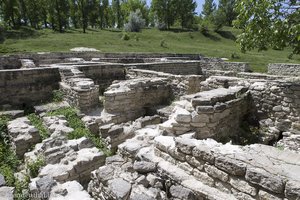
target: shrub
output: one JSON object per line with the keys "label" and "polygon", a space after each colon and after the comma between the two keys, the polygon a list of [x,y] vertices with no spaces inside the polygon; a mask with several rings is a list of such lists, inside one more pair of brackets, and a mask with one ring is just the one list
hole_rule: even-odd
{"label": "shrub", "polygon": [[156,26],[159,30],[164,31],[162,30],[167,30],[167,25],[164,23],[157,23]]}
{"label": "shrub", "polygon": [[128,33],[124,32],[121,39],[126,41],[130,40],[130,37]]}
{"label": "shrub", "polygon": [[143,19],[141,13],[139,9],[134,12],[131,12],[129,16],[129,20],[128,23],[125,24],[125,31],[130,32],[140,32],[140,31],[145,25],[145,19]]}

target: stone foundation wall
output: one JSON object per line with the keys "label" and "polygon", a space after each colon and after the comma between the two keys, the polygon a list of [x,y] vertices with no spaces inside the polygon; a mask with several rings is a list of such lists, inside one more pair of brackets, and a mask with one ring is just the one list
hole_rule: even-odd
{"label": "stone foundation wall", "polygon": [[163,72],[178,75],[200,75],[202,74],[202,70],[200,66],[198,61],[179,61],[177,62],[163,62],[155,63],[137,64],[127,65],[125,66],[129,68],[134,67],[140,69],[147,70]]}
{"label": "stone foundation wall", "polygon": [[205,80],[205,77],[201,75],[175,75],[167,73],[147,70],[135,69],[131,69],[127,71],[127,77],[132,78],[144,77],[147,78],[168,78],[172,88],[174,96],[178,97],[184,95],[196,93],[200,91],[200,83]]}
{"label": "stone foundation wall", "polygon": [[58,89],[59,87],[60,76],[57,68],[43,68],[39,69],[9,70],[0,70],[0,105],[9,104],[14,106],[18,106],[22,107],[24,104],[28,105],[32,105],[46,101],[50,100],[52,97],[52,91]]}
{"label": "stone foundation wall", "polygon": [[125,80],[125,69],[123,65],[115,64],[97,64],[95,65],[80,65],[79,64],[78,69],[84,73],[86,77],[92,79],[95,83],[95,84],[99,85],[99,89],[100,93],[103,93],[106,88],[111,85],[113,81],[118,80]]}
{"label": "stone foundation wall", "polygon": [[200,61],[200,66],[203,70],[218,70],[225,71],[242,72],[248,72],[250,71],[250,67],[248,63],[238,62],[221,62],[223,61],[218,62],[214,62],[208,61],[206,62]]}
{"label": "stone foundation wall", "polygon": [[[299,184],[300,179],[299,172],[300,168],[299,164],[290,164],[300,159],[299,155],[288,151],[281,151],[273,147],[257,144],[243,147],[229,144],[223,145],[212,140],[198,140],[192,139],[174,138],[166,136],[160,136],[155,139],[155,154],[163,158],[182,169],[188,174],[193,176],[205,184],[218,189],[218,190],[228,194],[232,194],[237,199],[281,199],[285,198],[293,200],[299,198],[300,185]],[[190,185],[191,181],[184,181],[180,183],[184,186],[197,189],[196,185]],[[171,178],[177,176],[169,176]]]}
{"label": "stone foundation wall", "polygon": [[134,53],[110,53],[88,52],[59,52],[55,53],[46,53],[24,54],[20,54],[4,56],[0,56],[0,69],[16,69],[22,66],[19,59],[29,59],[33,60],[38,67],[41,64],[51,64],[55,63],[64,62],[69,58],[82,58],[87,61],[89,61],[95,58],[111,59],[115,61],[119,59],[121,63],[127,62],[129,60],[153,58],[176,57],[182,57],[186,58],[187,57],[192,60],[198,60],[202,59],[202,55],[198,54],[168,54],[154,53],[150,54]]}
{"label": "stone foundation wall", "polygon": [[74,67],[65,67],[59,69],[62,77],[62,82],[60,82],[60,89],[63,91],[65,99],[69,104],[77,108],[81,111],[83,112],[87,112],[91,111],[96,108],[99,107],[99,86],[94,84],[93,80],[90,79],[85,77],[83,73],[76,68]]}
{"label": "stone foundation wall", "polygon": [[280,75],[299,76],[300,74],[300,64],[296,64],[280,63],[275,63],[273,64],[269,64],[268,67],[268,72],[269,74]]}
{"label": "stone foundation wall", "polygon": [[128,121],[136,119],[144,115],[148,112],[151,112],[152,107],[168,103],[171,95],[171,89],[168,83],[167,79],[161,78],[151,79],[135,79],[124,81],[118,83],[112,84],[104,94],[104,107],[106,112],[111,115],[112,121],[115,123],[119,123]]}
{"label": "stone foundation wall", "polygon": [[279,131],[283,132],[291,130],[296,131],[300,134],[300,82],[286,81],[280,81],[266,82],[257,82],[253,83],[250,87],[250,91],[253,99],[260,115],[262,119],[266,118],[270,118],[274,123],[273,125],[270,124],[269,126],[275,126]]}
{"label": "stone foundation wall", "polygon": [[179,135],[186,133],[193,130],[197,139],[215,138],[219,139],[237,135],[241,130],[241,123],[245,120],[245,116],[251,113],[251,103],[249,95],[246,88],[240,87],[226,89],[222,88],[185,96],[181,98],[183,100],[181,101],[173,103],[176,105],[170,118],[170,119],[161,125],[161,129],[165,130],[169,133]]}

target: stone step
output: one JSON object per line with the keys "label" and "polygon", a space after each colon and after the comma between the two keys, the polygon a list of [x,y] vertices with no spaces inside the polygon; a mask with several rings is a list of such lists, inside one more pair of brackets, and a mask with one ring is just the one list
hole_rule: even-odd
{"label": "stone step", "polygon": [[[157,165],[159,173],[160,174],[167,177],[172,180],[191,190],[196,194],[197,198],[197,199],[220,200],[235,200],[236,198],[231,194],[225,193],[213,187],[206,184],[201,181],[196,179],[194,176],[190,175],[184,170],[178,167],[172,163],[168,161],[167,161],[162,157],[157,156],[154,152],[153,148],[148,147],[150,148],[145,148],[140,151],[137,156],[138,156],[145,161],[159,163]],[[144,156],[139,156],[139,155],[143,155]]]}

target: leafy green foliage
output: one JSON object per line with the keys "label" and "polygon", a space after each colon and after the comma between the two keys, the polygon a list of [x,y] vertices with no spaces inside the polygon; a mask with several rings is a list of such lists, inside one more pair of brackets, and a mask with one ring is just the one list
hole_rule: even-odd
{"label": "leafy green foliage", "polygon": [[41,169],[41,167],[45,166],[46,163],[45,162],[44,158],[40,157],[38,157],[37,160],[30,162],[27,164],[27,168],[29,172],[30,177],[33,178],[37,177],[40,169]]}
{"label": "leafy green foliage", "polygon": [[64,95],[64,93],[60,90],[54,90],[53,93],[53,101],[55,102],[59,102],[63,101]]}
{"label": "leafy green foliage", "polygon": [[14,173],[20,163],[14,151],[10,149],[9,142],[7,131],[7,123],[9,120],[9,118],[1,116],[0,117],[0,165],[0,173],[4,176],[6,181],[9,186],[13,186],[15,182]]}
{"label": "leafy green foliage", "polygon": [[43,124],[43,120],[37,115],[33,113],[29,115],[28,114],[28,118],[34,127],[35,126],[39,131],[39,133],[40,135],[43,140],[49,137],[49,132],[45,125]]}
{"label": "leafy green foliage", "polygon": [[281,49],[288,47],[292,47],[292,54],[300,54],[300,11],[297,5],[299,6],[296,1],[276,0],[238,0],[236,9],[239,14],[234,24],[238,28],[242,29],[243,31],[238,38],[238,43],[240,44],[242,52],[255,49],[262,50],[267,50],[268,48]]}
{"label": "leafy green foliage", "polygon": [[205,19],[207,19],[211,17],[215,11],[216,9],[216,5],[213,0],[205,0],[204,5],[203,3],[203,8],[202,15],[204,15]]}
{"label": "leafy green foliage", "polygon": [[51,116],[56,116],[61,115],[65,116],[67,121],[68,121],[69,127],[73,128],[74,130],[73,132],[69,133],[68,138],[69,139],[78,139],[85,136],[86,137],[90,139],[97,148],[103,151],[106,155],[110,155],[111,153],[107,148],[105,144],[102,140],[102,139],[94,135],[90,132],[88,128],[86,128],[84,124],[81,120],[77,113],[78,112],[76,109],[72,108],[62,108],[55,111],[50,112],[46,115]]}

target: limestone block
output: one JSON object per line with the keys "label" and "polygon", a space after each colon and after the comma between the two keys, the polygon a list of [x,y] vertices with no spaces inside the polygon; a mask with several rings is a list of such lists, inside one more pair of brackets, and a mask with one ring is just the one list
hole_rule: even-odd
{"label": "limestone block", "polygon": [[226,182],[230,179],[229,178],[228,174],[222,171],[211,165],[205,164],[204,168],[206,173],[207,173],[211,176],[220,180],[224,182]]}
{"label": "limestone block", "polygon": [[143,174],[151,172],[155,172],[157,168],[156,163],[143,161],[136,161],[133,166],[134,170],[138,172],[138,173],[142,173]]}
{"label": "limestone block", "polygon": [[232,174],[238,176],[244,176],[246,171],[246,164],[242,162],[235,159],[229,158],[225,156],[220,156],[215,159],[215,166],[225,171],[230,174]]}
{"label": "limestone block", "polygon": [[248,194],[252,196],[256,196],[257,192],[257,189],[249,184],[249,183],[238,178],[232,177],[230,177],[229,183],[235,188],[240,191]]}
{"label": "limestone block", "polygon": [[207,174],[207,173],[200,171],[197,169],[193,169],[193,176],[200,181],[205,184],[210,186],[214,186],[214,179]]}
{"label": "limestone block", "polygon": [[288,199],[295,200],[300,198],[300,183],[295,181],[294,181],[291,180],[286,183],[285,191],[285,195]]}
{"label": "limestone block", "polygon": [[190,190],[181,186],[177,186],[173,185],[172,187],[171,185],[170,192],[171,196],[178,199],[183,200],[189,199],[190,200],[196,200],[196,197],[194,193]]}
{"label": "limestone block", "polygon": [[284,191],[284,184],[283,179],[278,176],[271,174],[262,169],[256,168],[248,167],[246,173],[246,177],[245,175],[246,180],[254,184],[257,184],[270,191],[276,193],[282,194]]}
{"label": "limestone block", "polygon": [[131,189],[131,184],[124,180],[125,179],[119,178],[118,178],[108,181],[108,188],[112,194],[112,196],[116,199],[124,200],[129,198],[130,193]]}
{"label": "limestone block", "polygon": [[261,190],[260,190],[258,194],[259,200],[282,200],[282,198],[277,197],[265,191]]}

